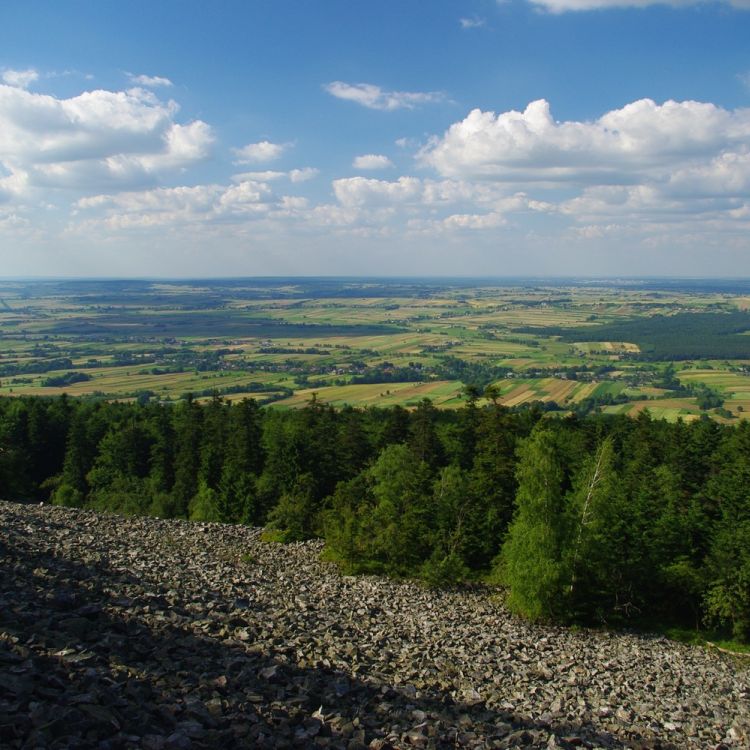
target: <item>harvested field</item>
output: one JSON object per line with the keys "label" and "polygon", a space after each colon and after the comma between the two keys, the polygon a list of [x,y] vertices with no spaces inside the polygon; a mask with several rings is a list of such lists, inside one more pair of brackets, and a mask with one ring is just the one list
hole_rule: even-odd
{"label": "harvested field", "polygon": [[320,542],[280,546],[261,542],[259,529],[152,519],[130,519],[69,509],[0,503],[2,582],[0,590],[0,739],[4,748],[144,748],[327,747],[357,750],[364,748],[573,748],[669,748],[748,747],[750,692],[747,667],[725,655],[653,637],[531,626],[510,616],[490,591],[479,588],[444,593],[376,577],[343,578],[333,565],[319,562]]}
{"label": "harvested field", "polygon": [[424,398],[430,398],[437,407],[456,408],[462,406],[466,402],[461,397],[463,385],[458,381],[432,381],[420,383],[395,383],[361,384],[310,388],[297,391],[292,397],[275,402],[274,407],[286,407],[301,408],[308,404],[314,392],[319,401],[336,406],[350,405],[359,406],[375,406],[384,407],[396,405],[414,405]]}

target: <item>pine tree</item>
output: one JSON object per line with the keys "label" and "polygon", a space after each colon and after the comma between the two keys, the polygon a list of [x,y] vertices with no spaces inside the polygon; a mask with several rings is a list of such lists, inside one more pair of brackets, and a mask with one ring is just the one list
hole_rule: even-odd
{"label": "pine tree", "polygon": [[381,563],[385,572],[397,575],[413,574],[430,554],[434,516],[431,512],[431,471],[425,462],[415,462],[413,453],[405,444],[395,444],[383,449],[368,473],[375,502],[372,512],[372,556]]}
{"label": "pine tree", "polygon": [[174,506],[174,512],[177,517],[187,518],[190,502],[198,490],[199,470],[201,463],[201,442],[202,412],[200,406],[191,397],[181,405],[175,417],[175,438],[176,442],[175,459],[175,476],[172,494]]}

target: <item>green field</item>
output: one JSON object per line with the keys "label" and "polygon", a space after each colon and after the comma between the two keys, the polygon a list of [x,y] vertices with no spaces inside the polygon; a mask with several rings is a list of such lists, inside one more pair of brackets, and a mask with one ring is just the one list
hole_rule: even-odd
{"label": "green field", "polygon": [[[463,386],[496,384],[501,404],[523,408],[535,402],[565,412],[578,409],[635,414],[647,408],[654,417],[693,419],[705,412],[722,421],[750,413],[750,357],[716,358],[718,348],[742,354],[750,324],[748,285],[631,283],[620,285],[554,282],[501,283],[428,280],[254,280],[190,282],[149,281],[0,281],[0,396],[68,394],[80,398],[177,400],[190,393],[201,399],[214,394],[233,399],[251,396],[286,409],[306,403],[312,395],[334,405],[412,405],[426,397],[442,408],[455,408],[464,403]],[[682,346],[692,356],[658,359],[656,353],[665,346]],[[673,361],[676,379],[664,384],[664,370]],[[672,332],[685,328],[690,336],[676,339]],[[706,408],[705,393],[713,397]]]}

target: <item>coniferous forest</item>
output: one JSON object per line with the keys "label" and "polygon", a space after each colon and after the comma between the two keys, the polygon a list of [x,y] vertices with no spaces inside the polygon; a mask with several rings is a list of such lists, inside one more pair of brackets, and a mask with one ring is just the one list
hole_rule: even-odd
{"label": "coniferous forest", "polygon": [[191,397],[176,405],[98,402],[39,398],[0,399],[0,498],[138,514],[268,526],[270,536],[284,542],[323,536],[327,555],[351,572],[422,578],[436,586],[487,578],[505,586],[511,609],[535,620],[611,625],[661,623],[719,628],[739,640],[750,639],[750,423],[724,426],[707,419],[688,423],[604,415],[552,418],[533,408],[513,412],[495,403],[480,407],[470,391],[464,409],[437,411],[427,399],[415,409],[334,409],[314,400],[298,411],[261,409],[252,399],[231,403],[218,397],[202,405]]}

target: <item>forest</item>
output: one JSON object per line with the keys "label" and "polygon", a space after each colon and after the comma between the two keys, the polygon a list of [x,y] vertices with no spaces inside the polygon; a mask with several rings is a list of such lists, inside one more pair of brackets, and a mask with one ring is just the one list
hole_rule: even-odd
{"label": "forest", "polygon": [[682,312],[670,315],[654,315],[647,318],[641,317],[602,324],[594,330],[590,327],[575,328],[554,326],[540,329],[526,326],[518,327],[519,332],[559,336],[561,340],[572,342],[579,340],[602,341],[631,341],[636,343],[641,351],[634,358],[655,361],[677,361],[695,359],[729,359],[746,358],[750,353],[750,338],[746,335],[750,328],[750,314],[744,311],[735,311],[718,315],[714,312]]}
{"label": "forest", "polygon": [[190,397],[177,404],[84,401],[61,397],[0,399],[0,498],[142,515],[267,526],[268,539],[285,542],[320,536],[326,540],[326,556],[350,572],[421,578],[433,586],[488,581],[504,587],[510,609],[533,620],[615,626],[669,623],[685,627],[714,627],[747,642],[750,634],[750,423],[725,426],[706,418],[689,423],[608,415],[550,417],[537,407],[510,410],[495,401],[478,401],[478,389],[468,389],[464,409],[441,411],[425,398],[415,409],[334,409],[314,398],[300,410],[261,409],[252,398],[233,403],[216,397],[204,404]]}

